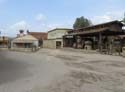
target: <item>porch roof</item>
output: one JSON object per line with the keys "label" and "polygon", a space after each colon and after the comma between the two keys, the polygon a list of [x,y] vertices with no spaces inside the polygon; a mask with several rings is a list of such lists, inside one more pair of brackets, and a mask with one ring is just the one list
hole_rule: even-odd
{"label": "porch roof", "polygon": [[30,35],[25,35],[27,36],[20,37],[13,40],[12,42],[17,43],[32,43],[33,41],[37,41],[39,40],[34,37]]}
{"label": "porch roof", "polygon": [[103,28],[100,30],[94,30],[86,31],[76,32],[69,35],[78,35],[91,36],[95,36],[99,34],[100,32],[104,35],[108,35],[106,36],[111,35],[125,35],[125,31],[121,30],[123,31],[113,31],[107,28]]}

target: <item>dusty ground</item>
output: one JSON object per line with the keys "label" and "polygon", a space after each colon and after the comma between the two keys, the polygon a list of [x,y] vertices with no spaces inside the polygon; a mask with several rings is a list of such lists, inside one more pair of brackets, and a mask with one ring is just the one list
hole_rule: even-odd
{"label": "dusty ground", "polygon": [[118,56],[103,55],[94,53],[85,53],[81,50],[68,49],[56,50],[45,49],[41,49],[41,50],[35,53],[12,52],[6,51],[1,51],[0,54],[0,92],[125,92],[125,58]]}

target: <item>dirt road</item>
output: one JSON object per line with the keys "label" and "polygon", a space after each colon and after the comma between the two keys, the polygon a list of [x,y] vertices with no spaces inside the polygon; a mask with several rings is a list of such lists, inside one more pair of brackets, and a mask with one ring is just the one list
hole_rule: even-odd
{"label": "dirt road", "polygon": [[0,52],[0,92],[125,92],[125,58],[117,56],[101,55],[102,54],[90,53],[85,53],[81,51],[70,49],[55,50],[45,49],[41,49],[41,50],[35,53],[12,52],[6,51]]}
{"label": "dirt road", "polygon": [[64,65],[63,63],[57,61],[59,60],[50,56],[40,54],[40,55],[36,53],[31,53],[13,52],[9,52],[5,51],[7,52],[0,52],[0,92],[30,92],[31,90],[39,85],[42,87],[46,86],[52,79],[58,77],[56,76],[61,75],[67,72],[67,70]]}

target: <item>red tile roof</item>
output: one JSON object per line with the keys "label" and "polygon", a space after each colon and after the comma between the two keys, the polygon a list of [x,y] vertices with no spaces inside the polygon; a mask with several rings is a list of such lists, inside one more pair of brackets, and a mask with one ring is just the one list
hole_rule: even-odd
{"label": "red tile roof", "polygon": [[28,34],[33,36],[39,40],[43,39],[47,39],[47,33],[41,32],[28,32]]}

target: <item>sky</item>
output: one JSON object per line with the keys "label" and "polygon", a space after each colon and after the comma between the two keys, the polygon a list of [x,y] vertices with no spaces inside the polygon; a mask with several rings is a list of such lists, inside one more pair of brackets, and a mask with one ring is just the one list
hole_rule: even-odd
{"label": "sky", "polygon": [[125,0],[0,0],[0,27],[1,35],[7,36],[14,37],[18,34],[20,29],[27,30],[34,32],[46,32],[52,29],[57,28],[72,28],[73,24],[74,23],[76,18],[79,17],[83,16],[91,20],[93,24],[97,24],[110,21],[117,20],[122,20],[124,16],[125,8]]}

